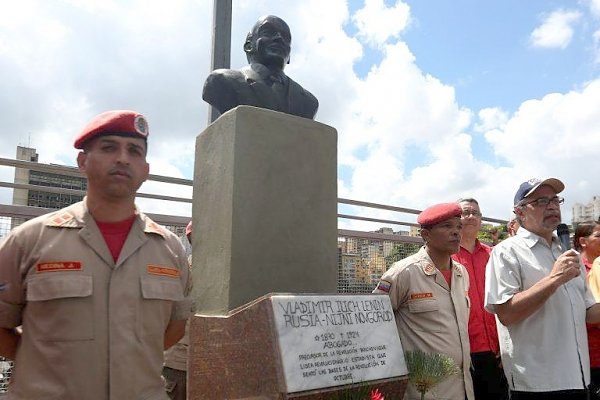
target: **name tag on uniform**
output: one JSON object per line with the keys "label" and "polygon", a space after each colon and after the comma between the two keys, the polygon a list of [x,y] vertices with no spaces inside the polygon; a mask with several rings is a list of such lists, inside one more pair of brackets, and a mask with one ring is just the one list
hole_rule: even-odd
{"label": "name tag on uniform", "polygon": [[424,292],[426,293],[414,293],[410,295],[410,299],[412,300],[425,299],[429,298],[433,298],[433,293],[429,292]]}
{"label": "name tag on uniform", "polygon": [[171,277],[176,278],[180,276],[180,272],[179,269],[171,267],[154,265],[148,265],[147,268],[147,273],[151,275],[155,275]]}
{"label": "name tag on uniform", "polygon": [[38,263],[36,266],[36,270],[38,273],[49,272],[74,271],[82,270],[82,263],[78,261],[58,261],[56,262],[52,262]]}

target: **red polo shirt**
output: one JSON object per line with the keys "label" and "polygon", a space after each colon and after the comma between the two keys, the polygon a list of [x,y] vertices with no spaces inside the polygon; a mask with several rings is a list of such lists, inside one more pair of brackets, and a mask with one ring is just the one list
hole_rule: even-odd
{"label": "red polo shirt", "polygon": [[491,249],[490,247],[476,240],[476,244],[473,253],[471,253],[461,246],[458,253],[451,255],[453,259],[466,267],[469,274],[470,285],[468,294],[471,304],[468,327],[471,353],[484,352],[491,351],[498,354],[499,350],[498,336],[496,326],[495,316],[484,309],[485,272]]}

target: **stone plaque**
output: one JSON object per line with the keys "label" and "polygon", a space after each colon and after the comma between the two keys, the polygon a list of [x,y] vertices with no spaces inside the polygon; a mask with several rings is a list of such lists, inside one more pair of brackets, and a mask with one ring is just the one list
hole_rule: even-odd
{"label": "stone plaque", "polygon": [[367,294],[350,296],[344,295],[273,295],[271,299],[276,327],[283,371],[288,393],[336,386],[406,375],[407,371],[391,304],[388,295]]}

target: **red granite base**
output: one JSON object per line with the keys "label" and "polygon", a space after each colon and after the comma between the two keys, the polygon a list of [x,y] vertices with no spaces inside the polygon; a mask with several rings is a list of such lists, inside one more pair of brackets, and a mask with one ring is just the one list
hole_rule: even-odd
{"label": "red granite base", "polygon": [[[207,316],[197,315],[192,318],[190,325],[190,349],[188,365],[188,400],[210,399],[267,400],[337,400],[340,394],[349,389],[360,385],[348,385],[296,393],[285,393],[285,382],[281,365],[278,345],[269,294],[249,304],[234,310],[226,316]],[[407,383],[406,377],[395,378],[366,382],[362,384],[380,390],[387,400],[402,399]]]}

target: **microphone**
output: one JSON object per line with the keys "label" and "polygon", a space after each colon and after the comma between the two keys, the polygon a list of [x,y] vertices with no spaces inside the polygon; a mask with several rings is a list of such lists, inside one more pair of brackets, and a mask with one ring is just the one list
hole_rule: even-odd
{"label": "microphone", "polygon": [[557,234],[562,247],[563,251],[566,251],[571,249],[569,229],[567,225],[563,223],[562,223],[557,226]]}

